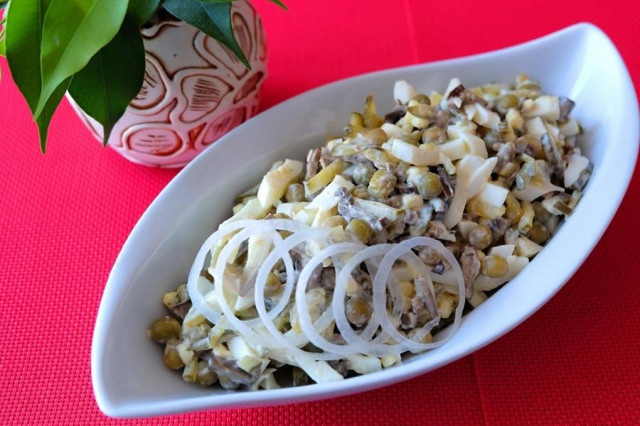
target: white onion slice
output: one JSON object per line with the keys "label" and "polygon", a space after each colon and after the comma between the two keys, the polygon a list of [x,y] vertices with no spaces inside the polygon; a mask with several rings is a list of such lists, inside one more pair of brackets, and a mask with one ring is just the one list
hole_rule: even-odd
{"label": "white onion slice", "polygon": [[208,237],[202,245],[195,258],[190,270],[187,282],[187,290],[193,306],[209,321],[214,324],[219,320],[221,314],[210,307],[204,299],[204,295],[198,290],[198,281],[207,255],[212,248],[223,238],[239,229],[250,227],[257,227],[262,230],[276,229],[297,232],[309,228],[308,226],[291,220],[281,219],[261,220],[245,219],[221,225],[219,229]]}
{"label": "white onion slice", "polygon": [[[374,307],[371,318],[363,331],[358,334],[351,327],[346,317],[344,300],[345,296],[345,284],[353,269],[370,257],[386,255],[397,245],[393,244],[371,246],[355,255],[345,266],[336,282],[336,288],[334,289],[333,310],[337,325],[343,338],[348,342],[354,344],[367,344],[367,353],[371,355],[382,356],[401,353],[407,350],[406,344],[378,344],[378,342],[385,343],[390,337],[384,329],[373,341],[367,342],[382,323],[384,317],[388,320],[386,308],[386,291],[383,295],[383,309],[379,309],[380,302]],[[409,252],[399,256],[404,261],[414,266],[419,271],[421,276],[427,274],[428,270],[418,257],[409,250]],[[427,275],[427,280],[433,295],[435,293],[431,282]],[[380,273],[378,268],[377,272],[369,271],[375,277]],[[385,278],[388,285],[391,270]]]}
{"label": "white onion slice", "polygon": [[266,337],[255,332],[250,325],[236,317],[224,296],[224,272],[226,268],[228,259],[235,249],[255,231],[255,227],[249,226],[237,234],[232,237],[219,254],[213,273],[214,283],[214,290],[216,295],[216,299],[225,317],[236,331],[249,342],[253,345],[260,345],[269,348],[276,348],[278,347],[273,340]]}
{"label": "white onion slice", "polygon": [[[298,348],[294,343],[305,344],[304,340],[296,342],[290,342],[279,332],[272,322],[264,319],[268,316],[264,303],[264,285],[266,281],[266,276],[264,281],[256,282],[256,288],[262,292],[262,298],[256,301],[256,308],[262,311],[261,318],[243,321],[236,317],[224,297],[223,285],[215,285],[216,296],[223,313],[235,331],[249,342],[269,348],[276,349],[284,347],[290,354],[315,361],[339,359],[343,356],[337,354],[308,352]],[[257,230],[258,226],[249,226],[231,238],[219,255],[214,272],[214,283],[223,283],[224,273],[228,259],[237,247],[253,233]],[[255,332],[252,326],[255,320],[260,320],[259,324],[266,327],[273,339]],[[283,253],[285,264],[292,261],[287,250]],[[320,232],[315,229],[308,231],[307,238],[314,233],[310,231]],[[287,276],[293,276],[293,270],[289,270]],[[274,255],[275,260],[271,263],[271,267],[278,260]],[[277,250],[276,246],[270,255]],[[294,285],[291,281],[291,290]],[[288,241],[290,237],[281,243]],[[291,229],[297,227],[287,227]]]}
{"label": "white onion slice", "polygon": [[[461,299],[465,292],[465,286],[464,279],[460,265],[455,257],[441,242],[431,238],[425,237],[415,237],[401,242],[400,245],[406,246],[412,249],[418,246],[427,246],[441,254],[451,267],[454,272],[457,279],[457,285],[458,294]],[[455,312],[454,323],[446,329],[453,329],[449,334],[452,334],[459,326],[465,303],[461,303],[459,302]],[[430,284],[430,290],[434,293],[434,288],[430,279],[432,275],[428,274],[423,278],[426,278]],[[442,330],[444,331],[438,334],[443,334],[447,330]],[[419,265],[424,265],[421,260]]]}
{"label": "white onion slice", "polygon": [[[405,253],[399,257],[419,272],[419,276],[426,279],[430,294],[433,298],[434,306],[438,303],[435,297],[435,290],[433,286],[433,283],[429,274],[429,270],[419,257],[410,249]],[[421,328],[416,330],[416,333],[411,340],[422,340],[426,334],[430,332],[434,325],[432,325],[435,320],[436,325],[439,322],[440,318],[434,318]],[[417,286],[415,285],[416,293],[423,293],[423,291]]]}
{"label": "white onion slice", "polygon": [[[449,262],[458,279],[459,294],[464,294],[464,279],[459,264],[455,258],[439,241],[426,237],[414,237],[398,244],[386,254],[380,263],[379,269],[373,283],[374,310],[386,314],[380,316],[381,325],[391,338],[402,343],[413,351],[421,351],[438,347],[445,343],[453,334],[459,326],[465,301],[460,302],[457,306],[453,324],[447,328],[447,333],[438,333],[444,337],[434,343],[422,343],[408,338],[398,332],[386,313],[386,293],[387,278],[395,261],[404,254],[416,255],[410,250],[417,246],[428,246],[441,255]],[[426,269],[420,260],[418,264],[413,262],[414,266]],[[428,278],[428,272],[423,276]]]}
{"label": "white onion slice", "polygon": [[[379,266],[379,262],[382,257],[378,258],[369,258],[364,261],[367,267],[369,274],[372,279],[376,274]],[[371,343],[382,343],[386,342],[389,338],[387,334],[380,328],[378,323],[379,330],[378,335]],[[361,333],[358,335],[368,340],[375,334],[376,330],[370,331],[367,334]]]}
{"label": "white onion slice", "polygon": [[[287,277],[287,281],[285,285],[285,289],[281,298],[275,307],[270,310],[268,315],[272,322],[283,309],[284,309],[293,290],[295,272],[292,258],[286,252],[287,256],[281,256],[284,264]],[[272,253],[276,252],[277,245],[282,243],[283,239],[278,232],[273,231],[273,238],[271,241],[273,248]],[[242,320],[247,326],[252,327],[263,325],[264,323],[261,318],[253,318],[255,319]],[[263,290],[266,283],[267,277],[266,274],[263,285]],[[257,277],[253,285],[255,289],[257,281]],[[254,305],[257,300],[254,295]],[[264,302],[264,296],[262,292],[262,299]],[[249,287],[248,291],[252,289]]]}
{"label": "white onion slice", "polygon": [[292,232],[297,232],[311,228],[307,225],[290,219],[279,219],[257,220],[250,219],[248,220],[243,220],[222,225],[219,229],[223,231],[230,230],[227,233],[239,228],[246,228],[252,226],[256,227],[262,230],[280,230]]}
{"label": "white onion slice", "polygon": [[[271,312],[276,311],[280,302],[284,301],[280,312],[288,302],[294,287],[293,279],[285,289],[279,303],[268,314],[266,310],[264,296],[264,292],[267,276],[279,258],[286,258],[292,248],[315,237],[325,237],[329,235],[330,229],[323,230],[317,228],[291,235],[273,249],[259,270],[254,292],[255,296],[255,305],[261,320],[264,325],[274,338],[277,341],[293,355],[300,358],[319,360],[333,360],[342,358],[342,355],[327,352],[323,353],[308,352],[298,348],[298,345],[306,343],[304,340],[293,342],[280,332],[273,323],[270,316]],[[308,333],[300,335],[308,339]],[[287,284],[289,281],[289,274],[287,274]],[[299,278],[298,286],[303,279]],[[311,327],[315,329],[313,325]]]}
{"label": "white onion slice", "polygon": [[[298,333],[291,329],[283,334],[287,340],[296,346],[299,347],[303,346],[309,342],[308,338],[302,333]],[[332,314],[330,310],[326,310],[314,324],[315,329],[323,331],[327,329],[333,322],[333,318]]]}
{"label": "white onion slice", "polygon": [[197,254],[190,270],[187,282],[187,290],[193,306],[209,321],[214,325],[220,317],[220,313],[211,308],[204,299],[204,295],[198,290],[198,281],[207,255],[213,246],[219,242],[223,237],[236,230],[253,224],[256,221],[250,220],[243,220],[230,223],[209,236],[202,245]]}
{"label": "white onion slice", "polygon": [[391,316],[394,320],[400,321],[400,318],[404,310],[404,306],[402,306],[404,302],[404,295],[400,286],[400,282],[394,274],[391,270],[386,279],[387,286],[392,299],[393,305]]}
{"label": "white onion slice", "polygon": [[[366,351],[366,344],[354,345],[341,345],[330,342],[320,335],[311,322],[310,314],[307,309],[305,297],[308,281],[315,268],[326,259],[339,254],[353,252],[359,252],[367,247],[361,243],[356,243],[346,242],[332,245],[322,250],[309,260],[301,272],[296,290],[295,298],[300,327],[311,343],[322,350],[339,354],[346,355]],[[330,305],[326,311],[332,310]]]}
{"label": "white onion slice", "polygon": [[[370,355],[383,356],[399,353],[402,349],[401,345],[385,345],[384,342],[389,339],[387,333],[382,333],[372,341],[369,341],[381,324],[378,317],[381,315],[373,310],[371,317],[366,326],[360,333],[356,333],[350,325],[346,316],[345,307],[346,283],[352,272],[360,263],[364,262],[373,257],[380,257],[386,254],[394,246],[391,244],[379,244],[360,251],[351,258],[337,276],[334,291],[332,303],[333,313],[336,323],[341,335],[346,341],[352,345],[363,345],[366,349],[362,352]],[[373,277],[377,272],[369,271]],[[386,315],[386,305],[383,313]]]}
{"label": "white onion slice", "polygon": [[[250,235],[243,234],[243,238],[237,238],[232,245],[230,240],[226,245],[231,245],[230,249],[230,253],[234,252],[236,248],[257,231],[267,235],[274,247],[283,240],[279,233],[274,230],[276,229],[255,229],[258,228],[262,228],[256,224],[246,227],[244,232],[246,232]],[[288,277],[294,275],[294,269],[291,257],[283,257],[283,261],[285,268]],[[253,319],[243,320],[237,319],[250,327],[254,327],[262,324],[262,320],[258,317]],[[221,265],[225,265],[222,270],[222,275],[224,278],[224,271],[227,262],[223,263],[216,263],[216,266]],[[272,317],[275,318],[278,312],[274,312]],[[294,282],[291,282],[291,286],[293,286]],[[225,258],[226,261],[229,258]],[[286,302],[282,305],[286,305]]]}
{"label": "white onion slice", "polygon": [[[331,243],[329,228],[312,228],[296,221],[283,219],[243,220],[223,225],[205,241],[198,253],[190,270],[187,282],[187,289],[194,308],[212,323],[217,323],[223,315],[232,329],[242,336],[250,344],[288,353],[292,358],[312,362],[341,359],[348,355],[359,353],[376,356],[399,354],[408,350],[416,352],[441,346],[450,338],[460,325],[464,303],[458,303],[452,325],[438,334],[433,344],[419,342],[429,331],[433,321],[418,330],[412,340],[401,334],[387,312],[387,288],[394,263],[401,258],[427,281],[431,295],[420,294],[421,297],[435,297],[429,269],[411,249],[418,246],[428,246],[440,254],[451,266],[456,279],[458,294],[464,294],[464,281],[461,269],[455,257],[438,241],[425,237],[414,237],[400,243],[369,246],[353,242]],[[238,318],[224,296],[224,278],[228,260],[239,246],[252,235],[257,233],[265,234],[273,246],[271,251],[257,272],[254,287],[254,301],[259,317],[247,321]],[[364,262],[373,281],[373,308],[371,317],[364,329],[358,332],[353,329],[346,316],[345,303],[347,283],[354,269]],[[309,280],[315,268],[328,258],[332,258],[337,275],[332,302],[314,324],[311,319],[306,302],[306,291]],[[208,253],[224,238],[234,233],[218,255],[213,269],[214,283],[213,288],[221,313],[207,303],[198,282]],[[284,261],[287,277],[281,297],[272,309],[266,310],[264,292],[269,273],[280,258]],[[290,252],[300,245],[318,238],[328,238],[330,245],[313,256],[300,272],[297,282]],[[273,322],[287,306],[294,291],[296,307],[302,334],[291,330],[282,334]],[[319,334],[332,325],[334,321],[346,344],[334,344]],[[309,342],[325,352],[308,352],[299,348]],[[346,262],[340,261],[339,254],[353,254]],[[293,232],[284,240],[278,230]]]}
{"label": "white onion slice", "polygon": [[[265,306],[264,299],[264,290],[268,279],[268,275],[279,259],[287,260],[291,263],[291,257],[289,253],[296,246],[310,239],[325,237],[329,235],[330,229],[312,228],[291,235],[283,241],[279,241],[263,262],[256,275],[254,291],[254,297],[256,301],[256,308],[258,308],[258,300],[260,300],[263,307]],[[268,319],[263,318],[263,322],[272,322],[287,305],[295,287],[295,274],[287,268],[285,287],[281,296],[277,304],[266,314]]]}

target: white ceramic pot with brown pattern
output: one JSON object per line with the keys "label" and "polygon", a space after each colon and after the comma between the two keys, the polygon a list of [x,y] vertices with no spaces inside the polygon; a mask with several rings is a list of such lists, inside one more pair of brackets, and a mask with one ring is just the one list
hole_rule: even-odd
{"label": "white ceramic pot with brown pattern", "polygon": [[[235,37],[253,68],[249,71],[234,55],[231,51],[210,37],[182,21],[164,21],[142,30],[146,54],[146,73],[143,87],[114,128],[108,142],[109,146],[131,161],[151,166],[168,167],[180,167],[185,165],[203,150],[223,135],[255,114],[258,108],[260,86],[266,75],[266,54],[264,34],[260,19],[252,6],[246,1],[234,1],[231,13]],[[102,126],[83,112],[69,97],[73,107],[96,138],[102,142]]]}

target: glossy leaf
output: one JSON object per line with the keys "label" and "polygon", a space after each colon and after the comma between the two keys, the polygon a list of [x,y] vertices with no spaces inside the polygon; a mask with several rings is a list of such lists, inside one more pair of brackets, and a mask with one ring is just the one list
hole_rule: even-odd
{"label": "glossy leaf", "polygon": [[[6,27],[6,9],[5,11],[6,3],[4,2],[0,2],[0,14],[3,18],[0,18],[0,56],[6,57],[6,47],[5,43]],[[0,80],[2,77],[2,72],[0,68]]]}
{"label": "glossy leaf", "polygon": [[[7,26],[11,26],[11,31],[7,32],[5,40],[7,52],[7,58],[14,80],[27,102],[32,113],[34,112],[40,95],[41,84],[40,63],[39,59],[40,55],[41,29],[45,13],[49,4],[49,0],[15,1],[11,3],[11,12],[7,17]],[[42,113],[36,120],[39,133],[41,152],[45,152],[49,126],[51,119],[67,88],[70,80],[68,78],[57,87],[43,109]]]}
{"label": "glossy leaf", "polygon": [[287,10],[287,8],[285,4],[279,0],[268,0],[271,2],[277,5],[283,9],[283,10]]}
{"label": "glossy leaf", "polygon": [[38,128],[40,143],[40,148],[43,155],[46,151],[46,147],[50,122],[54,114],[69,86],[71,78],[66,80],[55,90],[40,114],[36,119],[36,123]]}
{"label": "glossy leaf", "polygon": [[5,40],[6,30],[6,15],[7,13],[5,9],[7,3],[0,3],[0,55],[6,56]]}
{"label": "glossy leaf", "polygon": [[11,29],[6,34],[5,40],[7,59],[14,81],[27,102],[32,113],[35,112],[41,89],[40,55],[41,31],[45,13],[49,4],[49,0],[19,1],[12,2],[10,12],[7,16],[7,27]]}
{"label": "glossy leaf", "polygon": [[[196,0],[202,3],[229,3],[237,0]],[[277,5],[282,8],[282,9],[287,10],[287,8],[285,4],[279,0],[268,0],[271,2]]]}
{"label": "glossy leaf", "polygon": [[131,18],[127,17],[120,30],[112,40],[98,52],[84,68],[74,76],[69,91],[75,102],[89,115],[103,125],[103,142],[106,146],[112,128],[124,113],[128,105],[139,92],[143,83],[145,71],[145,57],[143,41],[137,25]]}
{"label": "glossy leaf", "polygon": [[134,21],[136,25],[140,26],[146,23],[151,18],[158,8],[161,0],[129,0],[128,10],[127,13]]}
{"label": "glossy leaf", "polygon": [[[0,55],[2,56],[6,56],[5,38],[6,34],[6,15],[6,11],[0,20]],[[2,11],[0,8],[0,13],[2,13]]]}
{"label": "glossy leaf", "polygon": [[229,2],[221,3],[203,3],[196,0],[164,0],[163,5],[166,10],[174,16],[195,27],[212,37],[230,49],[243,63],[249,70],[251,67],[235,38],[232,27],[230,11],[232,6]]}
{"label": "glossy leaf", "polygon": [[52,0],[46,12],[42,28],[41,58],[42,80],[42,88],[34,116],[39,115],[54,91],[63,81],[85,67],[93,56],[113,38],[120,28],[127,10],[128,0]]}
{"label": "glossy leaf", "polygon": [[5,33],[4,29],[0,30],[0,56],[6,56]]}

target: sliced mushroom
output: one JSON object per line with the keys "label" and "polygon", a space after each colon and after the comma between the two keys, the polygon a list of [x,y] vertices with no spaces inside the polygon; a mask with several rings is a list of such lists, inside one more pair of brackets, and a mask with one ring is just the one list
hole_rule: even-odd
{"label": "sliced mushroom", "polygon": [[489,221],[488,225],[492,231],[492,240],[494,244],[500,240],[504,235],[510,224],[510,220],[500,217],[502,218],[495,218]]}
{"label": "sliced mushroom", "polygon": [[427,228],[427,235],[433,238],[440,240],[455,242],[456,238],[454,234],[450,232],[442,221],[435,220],[430,222]]}
{"label": "sliced mushroom", "polygon": [[186,285],[182,285],[174,292],[170,292],[166,293],[163,297],[163,303],[168,310],[179,318],[183,320],[190,309],[192,305],[190,300],[189,295],[186,289]]}
{"label": "sliced mushroom", "polygon": [[460,263],[465,283],[465,297],[470,298],[473,293],[473,284],[481,269],[481,263],[475,249],[471,247],[466,247],[460,257]]}
{"label": "sliced mushroom", "polygon": [[559,119],[562,120],[566,119],[571,112],[575,106],[575,102],[568,98],[564,97],[559,97]]}
{"label": "sliced mushroom", "polygon": [[556,143],[555,139],[547,132],[541,136],[540,141],[546,156],[550,164],[554,165],[554,172],[564,172],[565,167],[564,162],[562,158],[562,154]]}
{"label": "sliced mushroom", "polygon": [[317,148],[310,150],[307,156],[306,161],[306,169],[305,180],[308,180],[313,177],[317,173],[320,159],[322,154],[321,148]]}
{"label": "sliced mushroom", "polygon": [[453,197],[454,192],[452,183],[449,176],[443,166],[438,166],[437,169],[438,173],[441,183],[442,187],[442,191],[446,198],[450,198]]}
{"label": "sliced mushroom", "polygon": [[335,195],[339,199],[338,206],[338,213],[348,221],[350,221],[354,218],[358,218],[363,220],[368,223],[371,228],[375,231],[380,231],[384,229],[386,224],[382,220],[359,205],[355,204],[352,196],[346,188],[337,188]]}
{"label": "sliced mushroom", "polygon": [[417,295],[429,314],[432,319],[438,317],[435,296],[431,291],[425,278],[420,277],[413,280],[417,290]]}
{"label": "sliced mushroom", "polygon": [[213,352],[209,352],[205,356],[209,364],[209,368],[215,372],[218,376],[221,384],[225,389],[236,389],[241,386],[249,386],[256,380],[260,373],[260,368],[255,368],[249,373],[240,368],[235,360],[227,359],[217,356]]}
{"label": "sliced mushroom", "polygon": [[496,156],[498,160],[493,170],[494,174],[500,172],[506,164],[510,163],[514,160],[516,152],[516,148],[514,144],[509,142],[500,145],[499,147]]}

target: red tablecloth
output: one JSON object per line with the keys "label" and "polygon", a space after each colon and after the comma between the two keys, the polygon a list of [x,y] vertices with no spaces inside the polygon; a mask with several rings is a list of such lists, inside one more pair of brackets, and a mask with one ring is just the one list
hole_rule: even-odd
{"label": "red tablecloth", "polygon": [[[95,316],[106,279],[119,250],[142,212],[177,172],[136,166],[95,142],[65,102],[54,119],[47,156],[40,155],[34,126],[2,60],[3,80],[0,86],[0,311],[0,424],[104,424],[116,422],[101,415],[93,397],[90,378],[90,346]],[[608,231],[584,265],[563,290],[534,316],[502,339],[466,358],[414,380],[372,392],[319,402],[269,408],[216,411],[130,422],[134,424],[303,424],[540,423],[640,423],[640,262],[636,259],[640,244],[640,174],[637,169],[628,192]],[[636,87],[640,87],[640,11],[636,0],[602,2],[597,0],[541,2],[452,0],[448,1],[318,1],[288,0],[290,11],[284,12],[264,0],[254,0],[263,17],[268,38],[270,76],[263,89],[263,108],[323,83],[369,71],[477,53],[516,44],[581,21],[595,22],[612,38],[627,63]]]}

